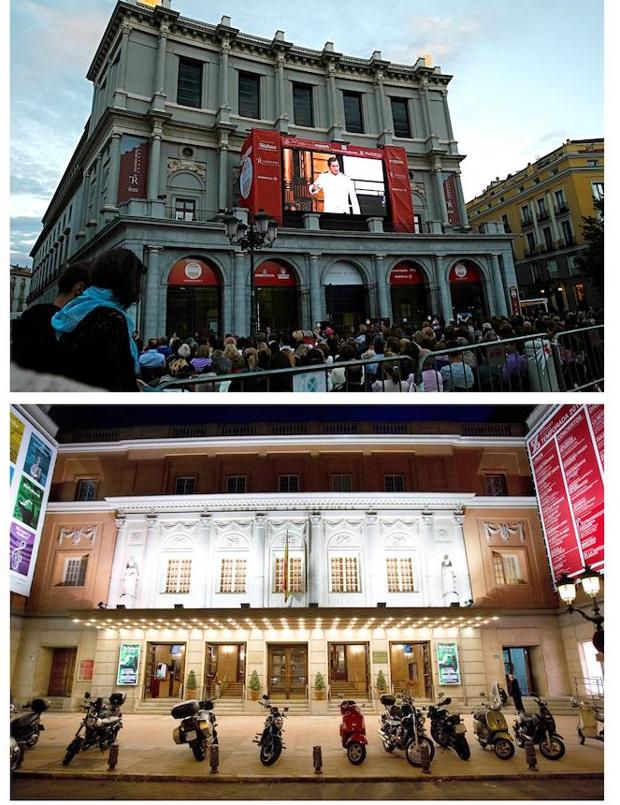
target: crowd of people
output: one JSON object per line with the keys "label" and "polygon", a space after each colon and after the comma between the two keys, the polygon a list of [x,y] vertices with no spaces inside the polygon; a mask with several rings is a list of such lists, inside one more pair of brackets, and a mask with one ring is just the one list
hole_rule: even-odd
{"label": "crowd of people", "polygon": [[[602,313],[591,310],[534,316],[461,317],[457,322],[430,317],[419,325],[388,326],[384,323],[361,323],[355,331],[337,331],[327,323],[312,330],[272,333],[268,328],[254,337],[198,331],[190,336],[148,334],[144,341],[128,315],[129,307],[140,298],[142,277],[147,269],[132,251],[120,248],[105,253],[91,263],[82,262],[67,266],[59,281],[58,293],[53,303],[32,306],[11,324],[12,360],[24,369],[63,376],[90,386],[115,391],[229,391],[430,392],[484,390],[529,390],[526,342],[518,339],[539,334],[549,341],[560,333],[602,323]],[[563,350],[567,362],[576,362],[583,350],[569,341]],[[488,359],[495,341],[502,341],[498,358]],[[307,366],[305,373],[280,372],[276,371]]]}

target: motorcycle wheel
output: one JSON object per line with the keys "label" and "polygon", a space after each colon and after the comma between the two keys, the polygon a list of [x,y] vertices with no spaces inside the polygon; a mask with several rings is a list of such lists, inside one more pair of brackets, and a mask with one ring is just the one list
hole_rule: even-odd
{"label": "motorcycle wheel", "polygon": [[435,747],[431,740],[426,736],[422,736],[416,745],[415,737],[408,743],[405,752],[406,757],[409,763],[414,766],[419,767],[422,765],[419,750],[422,744],[427,744],[429,755],[429,762],[432,762],[435,754]]}
{"label": "motorcycle wheel", "polygon": [[514,744],[511,740],[503,738],[497,738],[493,744],[493,748],[496,755],[499,759],[508,760],[514,756],[515,750]]}
{"label": "motorcycle wheel", "polygon": [[349,761],[354,765],[360,765],[366,759],[366,746],[357,742],[352,742],[347,748],[347,756]]}
{"label": "motorcycle wheel", "polygon": [[546,758],[552,760],[557,760],[563,757],[566,751],[564,743],[558,737],[551,737],[551,740],[543,739],[539,746],[541,754]]}
{"label": "motorcycle wheel", "polygon": [[386,752],[391,753],[394,751],[395,747],[393,744],[382,741],[382,743],[383,747]]}
{"label": "motorcycle wheel", "polygon": [[471,751],[467,740],[464,735],[460,735],[455,738],[454,744],[454,748],[456,752],[460,759],[464,760],[468,760],[471,755]]}
{"label": "motorcycle wheel", "polygon": [[73,742],[67,747],[67,750],[62,762],[62,766],[68,766],[69,764],[78,752],[80,748],[80,745]]}
{"label": "motorcycle wheel", "polygon": [[436,744],[444,748],[448,745],[448,741],[446,740],[442,741],[440,740],[438,731],[436,730],[431,729],[431,735]]}
{"label": "motorcycle wheel", "polygon": [[39,739],[39,733],[38,728],[26,742],[28,748],[33,748],[37,743]]}
{"label": "motorcycle wheel", "polygon": [[261,763],[266,766],[273,765],[278,759],[282,750],[282,743],[278,740],[271,740],[268,745],[261,746],[260,755]]}
{"label": "motorcycle wheel", "polygon": [[194,756],[197,761],[204,761],[206,757],[206,746],[203,740],[199,740],[192,742],[191,747]]}
{"label": "motorcycle wheel", "polygon": [[14,746],[12,746],[10,755],[11,759],[11,771],[17,770],[21,765],[23,761],[25,752],[23,747],[16,742]]}
{"label": "motorcycle wheel", "polygon": [[584,745],[586,740],[585,736],[584,736],[582,731],[580,727],[577,730],[579,738],[579,741],[580,745]]}

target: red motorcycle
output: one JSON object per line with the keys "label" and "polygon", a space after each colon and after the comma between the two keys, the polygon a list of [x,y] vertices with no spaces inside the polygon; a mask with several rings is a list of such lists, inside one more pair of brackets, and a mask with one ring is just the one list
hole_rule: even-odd
{"label": "red motorcycle", "polygon": [[366,746],[368,742],[366,736],[364,717],[354,700],[343,700],[340,704],[340,710],[342,717],[342,721],[340,725],[340,734],[342,741],[342,745],[347,751],[348,760],[355,765],[359,765],[366,759]]}

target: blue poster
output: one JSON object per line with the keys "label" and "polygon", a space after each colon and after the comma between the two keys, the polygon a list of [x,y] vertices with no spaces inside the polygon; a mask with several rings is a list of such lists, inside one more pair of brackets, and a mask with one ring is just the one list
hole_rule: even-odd
{"label": "blue poster", "polygon": [[24,471],[41,486],[45,487],[49,470],[52,454],[50,448],[46,445],[32,432],[24,465]]}

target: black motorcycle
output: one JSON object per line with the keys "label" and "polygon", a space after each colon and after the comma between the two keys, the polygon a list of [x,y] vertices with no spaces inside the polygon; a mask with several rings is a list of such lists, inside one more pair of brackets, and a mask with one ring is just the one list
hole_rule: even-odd
{"label": "black motorcycle", "polygon": [[218,740],[216,728],[217,721],[213,709],[213,701],[209,700],[200,701],[194,700],[187,700],[173,707],[171,711],[173,718],[182,720],[179,726],[173,730],[173,740],[178,744],[188,744],[191,748],[196,761],[204,761],[207,753],[207,747],[218,744]]}
{"label": "black motorcycle", "polygon": [[281,713],[276,705],[272,705],[268,697],[265,693],[259,703],[268,711],[263,730],[261,734],[257,734],[253,742],[260,746],[260,759],[262,764],[266,766],[273,765],[278,759],[283,749],[286,748],[283,744],[282,734],[283,728],[283,720],[286,716],[289,707],[284,707]]}
{"label": "black motorcycle", "polygon": [[422,765],[421,748],[425,744],[428,748],[429,763],[433,759],[435,752],[434,744],[425,734],[424,726],[425,718],[423,712],[415,707],[412,698],[406,695],[402,695],[402,704],[396,704],[396,696],[389,694],[384,694],[379,698],[385,709],[380,718],[380,728],[378,732],[385,750],[390,753],[397,749],[404,751],[407,759],[410,764],[418,767]]}
{"label": "black motorcycle", "polygon": [[48,700],[40,698],[34,698],[30,704],[30,712],[12,719],[10,725],[11,747],[11,770],[15,770],[21,765],[25,751],[35,746],[38,741],[40,732],[45,729],[40,720],[40,715],[48,709],[51,704]]}
{"label": "black motorcycle", "polygon": [[541,753],[546,758],[552,760],[560,759],[565,753],[565,746],[561,736],[557,733],[555,720],[545,701],[534,693],[531,694],[539,709],[538,713],[529,714],[522,710],[518,712],[514,725],[514,731],[517,745],[522,747],[528,742],[538,745]]}
{"label": "black motorcycle", "polygon": [[430,722],[430,732],[434,741],[443,748],[453,748],[462,760],[469,760],[471,753],[470,748],[465,736],[466,728],[459,714],[451,714],[447,708],[451,703],[451,697],[444,698],[444,694],[441,694],[436,705],[429,706],[428,715]]}
{"label": "black motorcycle", "polygon": [[104,699],[100,697],[91,702],[89,693],[85,694],[86,704],[84,705],[85,715],[72,741],[68,746],[62,762],[62,766],[67,766],[79,751],[85,751],[91,747],[96,746],[103,751],[110,748],[114,743],[118,733],[122,726],[122,714],[119,709],[125,701],[125,696],[118,692],[112,694],[109,698],[108,703],[104,703]]}

